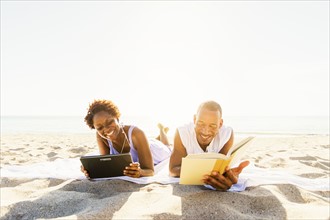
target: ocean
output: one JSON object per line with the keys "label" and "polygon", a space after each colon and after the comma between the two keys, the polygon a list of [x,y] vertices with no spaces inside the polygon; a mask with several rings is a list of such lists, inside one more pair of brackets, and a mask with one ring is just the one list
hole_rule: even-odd
{"label": "ocean", "polygon": [[[306,134],[310,135],[317,134],[329,135],[329,116],[320,116],[314,117],[308,116],[304,117],[300,116],[294,117],[290,116],[286,117],[269,117],[229,116],[224,119],[225,124],[232,127],[236,134],[267,135],[293,135]],[[84,116],[1,116],[1,134],[12,133],[93,133],[96,132],[88,128],[84,121]],[[137,126],[144,130],[147,136],[155,136],[158,134],[157,121],[153,121],[147,117],[127,117],[122,121],[126,124],[132,124]],[[174,122],[167,124],[164,121],[163,123],[170,128],[169,135],[173,135],[176,127],[182,125]]]}

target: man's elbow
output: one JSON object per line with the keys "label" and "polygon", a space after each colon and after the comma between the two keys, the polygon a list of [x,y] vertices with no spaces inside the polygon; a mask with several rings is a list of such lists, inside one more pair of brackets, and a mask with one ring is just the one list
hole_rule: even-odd
{"label": "man's elbow", "polygon": [[172,177],[180,177],[180,168],[182,167],[173,167],[169,169],[169,175]]}
{"label": "man's elbow", "polygon": [[169,174],[171,177],[179,177],[179,175],[177,173],[170,171]]}

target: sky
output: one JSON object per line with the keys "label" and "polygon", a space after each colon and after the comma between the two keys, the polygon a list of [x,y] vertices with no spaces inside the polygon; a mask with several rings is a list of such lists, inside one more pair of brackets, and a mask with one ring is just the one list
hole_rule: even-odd
{"label": "sky", "polygon": [[110,99],[117,104],[123,115],[168,119],[183,118],[191,119],[201,101],[214,100],[220,103],[223,109],[223,114],[229,116],[305,116],[329,116],[329,1],[128,1],[5,1],[1,0],[1,116],[18,115],[85,115],[89,104],[95,99]]}

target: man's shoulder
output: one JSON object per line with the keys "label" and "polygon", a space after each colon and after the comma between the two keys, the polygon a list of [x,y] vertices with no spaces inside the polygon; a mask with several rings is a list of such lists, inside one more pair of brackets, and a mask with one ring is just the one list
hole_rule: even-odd
{"label": "man's shoulder", "polygon": [[222,125],[220,129],[218,130],[223,131],[232,132],[233,131],[232,127],[226,125]]}
{"label": "man's shoulder", "polygon": [[180,134],[181,131],[182,132],[191,132],[193,130],[194,126],[194,124],[192,123],[188,123],[186,124],[185,124],[181,126],[180,126],[177,128]]}

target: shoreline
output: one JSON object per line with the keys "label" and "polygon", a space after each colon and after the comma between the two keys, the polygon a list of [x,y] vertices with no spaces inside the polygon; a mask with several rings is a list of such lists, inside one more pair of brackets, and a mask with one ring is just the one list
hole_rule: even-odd
{"label": "shoreline", "polygon": [[[329,120],[329,116],[247,116],[225,116],[224,121],[225,125],[232,127],[236,134],[262,135],[266,134],[268,135],[287,134],[291,135],[320,134],[330,134]],[[56,133],[87,133],[94,132],[87,127],[82,116],[1,116],[1,133]],[[122,116],[121,121],[128,125],[131,124],[136,126],[144,130],[147,136],[155,136],[159,133],[157,125],[159,122],[170,128],[169,135],[173,136],[177,127],[187,123],[190,123],[192,118],[187,118],[188,121],[181,119],[164,119],[158,120],[148,117],[128,116],[126,117]]]}

